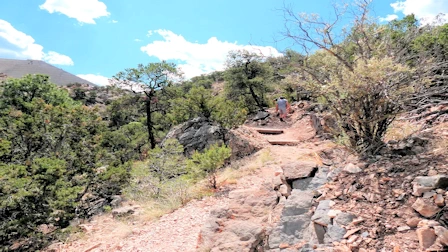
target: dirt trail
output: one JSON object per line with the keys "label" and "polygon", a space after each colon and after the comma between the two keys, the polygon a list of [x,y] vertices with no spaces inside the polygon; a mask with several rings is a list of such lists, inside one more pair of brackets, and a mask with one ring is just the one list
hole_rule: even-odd
{"label": "dirt trail", "polygon": [[[65,244],[57,244],[53,246],[54,251],[68,252],[89,251],[95,252],[106,251],[125,251],[172,252],[179,251],[188,252],[197,250],[197,243],[201,228],[209,217],[210,211],[213,207],[229,205],[229,199],[225,196],[219,197],[207,197],[201,200],[193,200],[185,206],[169,214],[165,215],[156,221],[148,223],[141,223],[137,222],[129,223],[113,219],[109,213],[96,218],[86,226],[87,230],[84,237]],[[238,171],[247,175],[237,179],[237,181],[228,186],[224,190],[246,189],[257,188],[271,182],[274,171],[273,165],[264,165],[265,162],[279,165],[305,158],[314,159],[317,151],[328,147],[329,142],[319,140],[314,138],[315,134],[308,117],[301,118],[301,114],[296,113],[285,122],[280,122],[278,118],[273,118],[274,123],[268,128],[284,128],[284,133],[280,135],[270,135],[254,134],[253,137],[261,141],[270,140],[301,140],[300,144],[292,146],[286,146],[268,145],[261,151],[252,156],[239,161],[241,165]],[[254,160],[260,160],[260,155],[268,155],[268,160],[259,164],[254,164]],[[247,169],[251,171],[246,173]]]}

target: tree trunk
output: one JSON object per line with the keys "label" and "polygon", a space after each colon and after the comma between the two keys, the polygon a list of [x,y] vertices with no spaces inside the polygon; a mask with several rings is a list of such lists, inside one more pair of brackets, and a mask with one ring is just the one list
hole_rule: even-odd
{"label": "tree trunk", "polygon": [[264,111],[263,106],[260,102],[258,97],[255,93],[251,85],[249,85],[249,89],[251,94],[257,105],[261,111]]}
{"label": "tree trunk", "polygon": [[156,147],[156,143],[154,135],[152,129],[153,127],[151,119],[151,98],[153,97],[147,97],[148,99],[146,102],[146,113],[147,121],[148,135],[148,139],[151,145],[151,149],[153,149]]}

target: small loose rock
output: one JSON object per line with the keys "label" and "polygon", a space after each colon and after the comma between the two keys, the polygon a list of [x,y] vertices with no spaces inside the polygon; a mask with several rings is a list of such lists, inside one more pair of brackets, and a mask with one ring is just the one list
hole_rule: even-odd
{"label": "small loose rock", "polygon": [[428,218],[433,216],[440,211],[440,208],[431,200],[426,199],[418,198],[414,204],[412,206],[415,210],[425,217],[427,217]]}

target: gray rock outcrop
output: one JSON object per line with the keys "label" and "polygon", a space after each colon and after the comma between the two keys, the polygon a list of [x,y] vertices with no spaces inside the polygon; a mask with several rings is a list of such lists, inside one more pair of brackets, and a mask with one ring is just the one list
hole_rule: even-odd
{"label": "gray rock outcrop", "polygon": [[[270,232],[268,240],[268,246],[273,252],[282,247],[292,246],[303,243],[305,241],[309,244],[319,244],[324,242],[324,237],[334,233],[328,233],[327,227],[320,225],[314,225],[314,221],[330,226],[330,218],[326,215],[330,208],[331,201],[323,201],[321,206],[317,208],[315,215],[311,213],[313,202],[317,189],[327,182],[328,167],[320,167],[315,175],[317,167],[316,163],[308,162],[304,163],[295,163],[283,166],[283,172],[287,175],[290,180],[294,178],[291,195],[286,199],[279,224]],[[313,175],[315,177],[307,177]]]}
{"label": "gray rock outcrop", "polygon": [[210,146],[216,143],[222,143],[226,142],[227,131],[223,128],[218,125],[213,123],[205,118],[198,117],[177,126],[170,130],[162,144],[162,147],[166,139],[175,138],[179,141],[180,144],[184,147],[184,151],[187,155],[191,155],[195,150],[201,151]]}
{"label": "gray rock outcrop", "polygon": [[190,155],[195,151],[202,151],[208,147],[216,143],[221,144],[223,143],[229,146],[232,150],[232,155],[231,159],[237,159],[251,154],[259,150],[261,147],[257,146],[247,139],[242,132],[238,131],[228,130],[213,122],[203,117],[198,117],[177,126],[171,129],[161,144],[163,146],[165,141],[168,139],[174,138],[178,140],[180,144],[184,147],[184,152],[186,155]]}

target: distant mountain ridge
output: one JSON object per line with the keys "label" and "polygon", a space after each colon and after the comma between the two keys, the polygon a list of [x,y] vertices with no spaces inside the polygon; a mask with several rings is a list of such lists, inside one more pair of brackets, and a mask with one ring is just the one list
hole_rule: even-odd
{"label": "distant mountain ridge", "polygon": [[49,64],[43,61],[39,60],[24,60],[10,59],[0,58],[0,78],[10,77],[15,78],[20,78],[28,74],[43,74],[49,76],[51,82],[60,86],[65,86],[76,83],[82,84],[86,84],[92,86],[97,86],[91,82]]}

